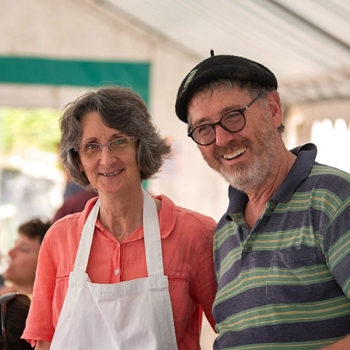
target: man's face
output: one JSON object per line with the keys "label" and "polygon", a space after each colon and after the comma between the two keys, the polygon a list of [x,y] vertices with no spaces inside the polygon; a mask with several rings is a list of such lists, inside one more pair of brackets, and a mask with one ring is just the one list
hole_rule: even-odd
{"label": "man's face", "polygon": [[[217,171],[234,187],[242,191],[261,185],[270,176],[277,150],[277,140],[281,138],[278,129],[282,121],[280,110],[277,106],[278,98],[277,93],[273,92],[268,95],[266,102],[259,99],[244,112],[246,119],[246,125],[242,130],[236,133],[225,131],[220,125],[216,125],[216,141],[208,146],[198,146],[204,158],[210,167]],[[192,97],[188,105],[188,114],[192,128],[205,124],[213,124],[219,121],[222,116],[230,110],[243,108],[250,103],[255,96],[250,96],[246,91],[235,88],[228,90],[223,88],[214,91],[208,90]]]}
{"label": "man's face", "polygon": [[8,253],[10,258],[9,265],[3,276],[4,276],[5,280],[8,280],[17,285],[23,286],[27,286],[34,283],[35,275],[37,264],[38,256],[40,248],[40,242],[38,238],[30,239],[27,235],[19,233],[18,238],[15,243],[14,247]]}

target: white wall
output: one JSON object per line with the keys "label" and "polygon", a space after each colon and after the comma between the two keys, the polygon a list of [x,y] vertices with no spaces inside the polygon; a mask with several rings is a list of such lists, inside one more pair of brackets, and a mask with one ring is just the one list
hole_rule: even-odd
{"label": "white wall", "polygon": [[[28,1],[16,0],[0,0],[2,19],[0,23],[0,55],[10,55],[67,59],[136,60],[149,61],[151,65],[150,111],[162,134],[168,137],[174,148],[173,158],[167,163],[163,172],[154,180],[150,180],[150,190],[155,193],[165,193],[177,204],[199,211],[219,219],[227,205],[227,184],[205,164],[193,142],[186,135],[186,125],[177,119],[174,110],[175,98],[177,89],[185,75],[198,61],[180,48],[126,18],[111,10],[100,6],[96,2],[84,0],[52,0],[48,1],[32,0]],[[2,106],[44,107],[61,108],[87,90],[83,88],[48,86],[30,86],[10,84],[0,84],[0,102]]]}
{"label": "white wall", "polygon": [[321,163],[336,167],[349,172],[350,170],[350,160],[348,154],[350,143],[350,126],[349,122],[350,116],[350,101],[346,99],[340,99],[329,101],[321,101],[317,103],[310,103],[302,105],[297,105],[290,109],[286,121],[286,133],[285,138],[288,148],[292,148],[298,145],[310,142],[316,144],[318,150],[316,160]]}

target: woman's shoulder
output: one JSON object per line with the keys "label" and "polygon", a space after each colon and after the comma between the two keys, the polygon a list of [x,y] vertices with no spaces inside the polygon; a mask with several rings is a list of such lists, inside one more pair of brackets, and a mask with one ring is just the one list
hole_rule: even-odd
{"label": "woman's shoulder", "polygon": [[69,237],[73,234],[80,233],[86,221],[88,216],[98,198],[94,198],[89,200],[84,209],[84,210],[70,214],[64,216],[53,223],[48,231],[47,235],[52,236],[58,235],[68,235]]}
{"label": "woman's shoulder", "polygon": [[206,222],[211,222],[215,223],[214,219],[208,215],[204,214],[192,209],[178,205],[177,205],[170,199],[166,196],[165,195],[161,195],[162,201],[165,204],[171,206],[177,211],[179,215],[182,215],[192,217],[196,219],[203,220]]}
{"label": "woman's shoulder", "polygon": [[45,235],[43,241],[42,246],[46,250],[53,252],[59,252],[65,249],[65,247],[74,247],[78,244],[83,227],[86,220],[83,216],[83,212],[79,212],[81,213],[76,213],[67,215],[53,223]]}
{"label": "woman's shoulder", "polygon": [[162,195],[157,198],[161,198],[162,204],[163,215],[167,218],[168,222],[174,221],[177,227],[183,227],[189,229],[194,229],[193,232],[207,232],[211,235],[215,230],[217,222],[211,217],[207,215],[198,212],[191,209],[176,205],[166,196]]}

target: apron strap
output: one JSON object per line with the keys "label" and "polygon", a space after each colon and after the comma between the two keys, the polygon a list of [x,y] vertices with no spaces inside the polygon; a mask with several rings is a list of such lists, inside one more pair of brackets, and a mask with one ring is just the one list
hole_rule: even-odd
{"label": "apron strap", "polygon": [[146,259],[148,275],[151,276],[157,275],[160,276],[164,276],[163,261],[162,253],[161,238],[158,218],[158,214],[155,202],[148,192],[143,189],[144,204],[143,209],[143,222],[144,236],[146,255]]}
{"label": "apron strap", "polygon": [[85,223],[82,231],[78,249],[76,257],[73,271],[86,272],[87,265],[91,247],[93,236],[95,225],[99,210],[100,206],[100,199],[99,197],[90,213]]}

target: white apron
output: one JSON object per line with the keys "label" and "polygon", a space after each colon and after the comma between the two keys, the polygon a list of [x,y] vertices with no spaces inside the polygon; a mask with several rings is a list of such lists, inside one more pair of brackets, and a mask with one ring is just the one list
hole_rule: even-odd
{"label": "white apron", "polygon": [[164,274],[160,233],[156,206],[150,195],[143,190],[144,203],[143,216],[144,237],[148,277],[111,284],[101,284],[91,283],[86,271],[95,224],[99,209],[100,202],[98,200],[88,217],[83,229],[73,270],[70,275],[67,294],[60,315],[50,349],[55,350],[166,350],[177,350],[177,346],[170,297],[168,289],[168,279]]}

